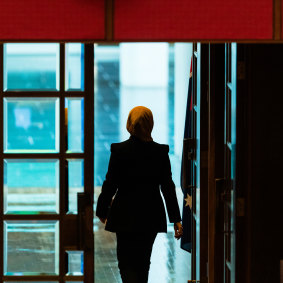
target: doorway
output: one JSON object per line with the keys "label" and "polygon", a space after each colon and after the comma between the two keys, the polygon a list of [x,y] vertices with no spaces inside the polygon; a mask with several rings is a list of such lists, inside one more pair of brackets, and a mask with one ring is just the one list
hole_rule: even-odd
{"label": "doorway", "polygon": [[[123,43],[115,45],[95,45],[95,69],[95,201],[98,196],[107,171],[111,143],[119,142],[130,138],[126,128],[127,115],[134,106],[142,105],[151,109],[154,117],[154,127],[152,135],[155,142],[169,144],[173,179],[176,184],[180,210],[182,213],[183,203],[183,194],[180,188],[180,171],[186,107],[192,49],[192,45],[188,43]],[[173,234],[173,226],[168,224],[168,234],[159,234],[154,244],[149,277],[149,282],[186,282],[190,277],[190,254],[180,248],[180,242],[175,240]],[[100,283],[113,282],[121,282],[116,260],[115,247],[116,247],[115,234],[104,231],[103,225],[95,218],[95,277]]]}

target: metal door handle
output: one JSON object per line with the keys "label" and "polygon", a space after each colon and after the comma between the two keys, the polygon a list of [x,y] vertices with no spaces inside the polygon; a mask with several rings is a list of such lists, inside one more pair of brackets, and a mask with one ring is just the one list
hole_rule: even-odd
{"label": "metal door handle", "polygon": [[92,245],[88,236],[87,237],[87,233],[86,224],[87,226],[86,219],[86,207],[90,205],[91,205],[91,199],[87,193],[78,193],[77,196],[78,217],[78,248],[82,250],[88,249],[89,245]]}

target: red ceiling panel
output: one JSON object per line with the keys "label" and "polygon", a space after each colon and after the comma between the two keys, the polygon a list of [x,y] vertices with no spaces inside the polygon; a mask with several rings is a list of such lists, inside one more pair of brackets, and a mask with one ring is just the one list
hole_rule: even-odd
{"label": "red ceiling panel", "polygon": [[213,39],[217,40],[226,39],[255,39],[259,40],[264,39],[272,39],[273,31],[273,0],[179,0],[116,0],[114,9],[115,13],[114,22],[114,36],[116,40],[168,40]]}
{"label": "red ceiling panel", "polygon": [[103,0],[5,0],[0,0],[0,40],[50,40],[82,40],[103,39],[105,35],[105,9]]}

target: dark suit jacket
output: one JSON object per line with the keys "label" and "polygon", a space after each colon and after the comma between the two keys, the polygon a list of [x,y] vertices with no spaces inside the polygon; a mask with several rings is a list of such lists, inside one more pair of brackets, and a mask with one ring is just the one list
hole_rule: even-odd
{"label": "dark suit jacket", "polygon": [[[174,223],[181,220],[179,209],[177,201],[174,183],[172,179],[170,162],[168,154],[169,150],[169,146],[159,144],[155,142],[144,142],[133,136],[131,136],[128,140],[111,145],[111,153],[108,170],[97,204],[96,216],[103,218],[107,218],[105,229],[112,232],[131,231],[141,231],[150,230],[156,232],[167,232],[167,227],[165,211],[160,192],[160,188],[164,197],[170,222]],[[115,194],[114,200],[110,208],[111,201]]]}

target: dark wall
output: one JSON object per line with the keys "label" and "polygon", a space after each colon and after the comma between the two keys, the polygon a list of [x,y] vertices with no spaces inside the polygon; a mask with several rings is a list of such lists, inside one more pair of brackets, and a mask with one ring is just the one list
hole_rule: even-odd
{"label": "dark wall", "polygon": [[[241,176],[238,185],[241,186],[240,190],[245,188],[244,195],[246,199],[246,217],[245,236],[241,239],[247,242],[239,244],[242,250],[239,254],[244,255],[248,258],[245,277],[247,282],[264,283],[269,282],[273,283],[280,282],[280,259],[283,259],[282,247],[283,241],[283,187],[282,183],[283,177],[283,60],[283,45],[252,44],[254,45],[238,45],[238,51],[245,53],[245,70],[244,87],[238,89],[239,121],[238,127],[239,135],[239,149],[238,154],[245,171],[239,168],[238,172]],[[240,106],[239,103],[247,104]]]}

